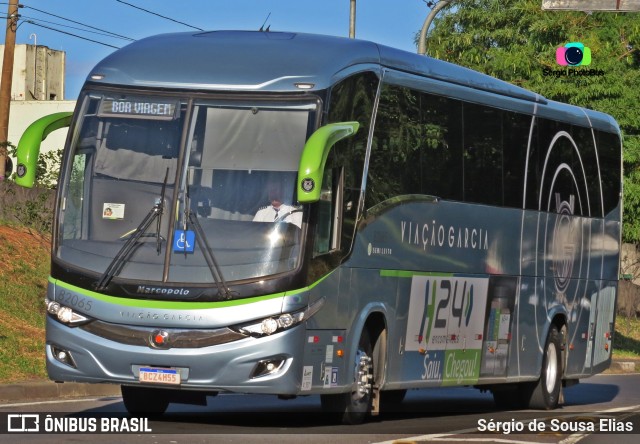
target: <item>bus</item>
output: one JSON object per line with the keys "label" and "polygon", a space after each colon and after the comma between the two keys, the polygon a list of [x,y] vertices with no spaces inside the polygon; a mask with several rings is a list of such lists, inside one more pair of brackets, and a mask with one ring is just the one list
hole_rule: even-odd
{"label": "bus", "polygon": [[54,129],[69,126],[57,194],[50,275],[46,298],[46,362],[51,380],[120,384],[125,407],[132,414],[163,414],[170,403],[206,404],[206,398],[221,392],[272,394],[284,398],[319,394],[323,409],[347,423],[359,423],[402,401],[408,389],[468,386],[491,392],[500,408],[554,409],[562,400],[562,389],[606,369],[611,362],[621,238],[621,135],[616,121],[606,114],[548,100],[541,95],[456,65],[361,40],[287,32],[216,31],[157,35],[133,43],[107,56],[89,74],[73,114],[59,113],[35,121],[18,144],[18,183],[31,186],[40,141]]}

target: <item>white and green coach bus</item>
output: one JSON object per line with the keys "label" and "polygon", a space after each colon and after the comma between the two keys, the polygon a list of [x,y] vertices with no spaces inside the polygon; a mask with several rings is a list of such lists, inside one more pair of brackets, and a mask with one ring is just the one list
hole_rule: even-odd
{"label": "white and green coach bus", "polygon": [[222,31],[158,35],[130,44],[107,57],[90,72],[74,113],[48,116],[31,125],[18,147],[18,182],[31,186],[41,139],[56,128],[70,126],[57,195],[50,278],[47,292],[46,361],[51,380],[120,384],[128,412],[162,414],[170,403],[206,403],[206,396],[222,392],[273,394],[284,398],[319,394],[325,410],[339,412],[343,422],[356,423],[400,401],[408,389],[467,385],[492,392],[498,406],[553,409],[562,401],[562,388],[606,369],[611,362],[621,235],[621,135],[617,124],[609,115],[555,102],[529,91],[461,67],[365,41],[295,33]]}

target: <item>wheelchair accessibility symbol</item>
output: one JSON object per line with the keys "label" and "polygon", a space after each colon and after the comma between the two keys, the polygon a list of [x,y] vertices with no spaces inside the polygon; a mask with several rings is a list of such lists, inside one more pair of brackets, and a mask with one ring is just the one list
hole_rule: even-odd
{"label": "wheelchair accessibility symbol", "polygon": [[174,238],[173,249],[174,253],[193,253],[195,244],[195,232],[190,230],[176,230],[174,234]]}

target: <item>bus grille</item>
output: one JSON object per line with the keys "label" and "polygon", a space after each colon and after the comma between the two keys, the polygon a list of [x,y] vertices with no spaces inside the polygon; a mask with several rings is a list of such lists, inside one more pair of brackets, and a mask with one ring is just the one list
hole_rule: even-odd
{"label": "bus grille", "polygon": [[[228,328],[210,329],[186,329],[128,326],[96,320],[78,328],[103,338],[123,344],[148,347],[158,349],[183,348],[200,348],[233,342],[247,337],[247,335],[232,330]],[[160,333],[163,338],[162,343],[153,340]]]}

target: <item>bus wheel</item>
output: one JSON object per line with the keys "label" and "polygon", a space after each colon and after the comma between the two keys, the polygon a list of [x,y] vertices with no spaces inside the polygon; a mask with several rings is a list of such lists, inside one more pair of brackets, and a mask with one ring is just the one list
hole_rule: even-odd
{"label": "bus wheel", "polygon": [[560,395],[562,371],[561,348],[561,338],[556,326],[552,325],[547,338],[544,352],[540,379],[535,383],[531,385],[528,394],[530,395],[528,404],[531,409],[551,410],[557,407]]}
{"label": "bus wheel", "polygon": [[129,414],[133,416],[146,415],[158,416],[163,414],[169,406],[169,399],[166,393],[161,389],[156,389],[144,387],[121,385],[121,391],[124,404]]}
{"label": "bus wheel", "polygon": [[368,332],[366,328],[362,333],[357,351],[353,369],[353,379],[354,383],[350,392],[339,394],[321,395],[321,402],[323,410],[332,413],[336,413],[340,414],[341,422],[345,424],[359,424],[363,422],[370,413],[372,408],[373,390],[373,382],[374,372],[372,354],[372,347]]}

